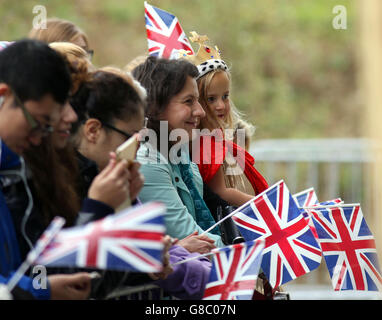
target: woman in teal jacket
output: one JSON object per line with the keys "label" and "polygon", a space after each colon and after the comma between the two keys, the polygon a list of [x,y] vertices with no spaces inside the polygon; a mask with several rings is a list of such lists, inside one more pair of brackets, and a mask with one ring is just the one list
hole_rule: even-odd
{"label": "woman in teal jacket", "polygon": [[[146,140],[138,151],[137,158],[141,165],[141,171],[145,177],[145,183],[139,197],[142,202],[157,201],[164,203],[167,207],[167,212],[165,219],[168,234],[175,238],[182,239],[196,232],[200,234],[216,223],[203,199],[203,183],[197,165],[191,162],[188,148],[191,143],[194,132],[205,113],[197,100],[199,96],[196,80],[198,73],[197,68],[187,61],[179,60],[158,59],[150,56],[145,62],[134,69],[133,74],[146,90],[148,95],[145,113],[148,119]],[[217,226],[206,235],[215,242],[213,243],[218,247],[224,246]],[[205,248],[196,248],[197,252],[204,253],[209,250]]]}

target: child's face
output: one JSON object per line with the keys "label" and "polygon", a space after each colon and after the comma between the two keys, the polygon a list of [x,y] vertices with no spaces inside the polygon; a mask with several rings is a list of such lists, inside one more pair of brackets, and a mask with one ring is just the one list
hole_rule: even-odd
{"label": "child's face", "polygon": [[216,117],[222,121],[226,121],[228,115],[230,111],[229,92],[230,88],[230,81],[227,73],[223,71],[224,72],[219,72],[214,75],[207,90],[207,104],[210,110],[214,113]]}

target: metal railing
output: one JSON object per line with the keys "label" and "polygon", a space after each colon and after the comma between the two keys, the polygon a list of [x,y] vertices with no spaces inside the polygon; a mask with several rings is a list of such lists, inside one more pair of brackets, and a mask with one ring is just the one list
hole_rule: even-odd
{"label": "metal railing", "polygon": [[347,203],[360,203],[366,206],[370,205],[373,183],[373,178],[370,172],[374,161],[372,153],[372,144],[368,139],[290,139],[260,140],[252,143],[250,152],[255,158],[256,162],[255,166],[263,173],[270,185],[283,179],[289,188],[291,193],[296,193],[310,187],[314,187],[320,201],[341,197]]}
{"label": "metal railing", "polygon": [[[291,193],[294,194],[311,187],[315,189],[319,201],[324,201],[340,197],[346,203],[360,203],[366,220],[373,233],[373,219],[377,212],[377,199],[375,195],[376,181],[377,177],[373,173],[373,167],[375,163],[374,153],[375,143],[369,140],[361,138],[357,139],[279,139],[254,141],[251,145],[250,152],[255,158],[255,166],[265,177],[270,186],[283,178]],[[324,261],[317,270],[292,282],[303,284],[330,284],[330,279]]]}
{"label": "metal railing", "polygon": [[[253,141],[250,150],[256,161],[255,166],[265,177],[270,186],[283,178],[292,194],[299,192],[313,186],[320,202],[340,197],[347,203],[360,203],[366,220],[370,223],[375,212],[376,200],[373,195],[376,177],[372,174],[371,168],[374,164],[373,149],[375,147],[371,141],[366,139],[276,139]],[[106,299],[122,299],[155,300],[159,298],[176,299],[167,295],[155,285],[143,285],[145,286],[123,288],[112,293]],[[323,261],[318,269],[305,276],[295,280],[292,285],[320,284],[330,289],[330,277]]]}
{"label": "metal railing", "polygon": [[111,293],[106,297],[106,300],[177,300],[175,297],[168,294],[161,288],[154,284],[145,284],[145,285],[126,287],[121,288],[117,289]]}

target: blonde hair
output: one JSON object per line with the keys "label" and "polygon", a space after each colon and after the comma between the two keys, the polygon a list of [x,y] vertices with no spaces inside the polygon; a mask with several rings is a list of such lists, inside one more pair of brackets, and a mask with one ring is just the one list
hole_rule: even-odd
{"label": "blonde hair", "polygon": [[135,79],[129,71],[125,71],[119,68],[112,66],[108,66],[98,69],[101,71],[112,73],[117,75],[121,77],[130,84],[133,88],[138,94],[142,101],[146,101],[147,96],[147,92],[145,88]]}
{"label": "blonde hair", "polygon": [[47,43],[58,42],[75,42],[79,39],[82,39],[86,46],[82,49],[89,50],[89,43],[88,38],[84,32],[76,25],[69,21],[57,18],[49,18],[46,23],[47,29],[37,29],[33,28],[29,33],[28,37],[30,38],[39,40]]}
{"label": "blonde hair", "polygon": [[128,72],[132,72],[136,67],[145,62],[148,56],[147,54],[143,54],[136,57],[127,64],[126,65],[123,69],[124,71]]}
{"label": "blonde hair", "polygon": [[72,85],[71,94],[72,95],[77,91],[82,82],[86,81],[88,78],[89,72],[93,71],[94,68],[89,59],[86,51],[80,47],[72,43],[68,42],[54,42],[49,44],[50,47],[61,54],[66,60],[68,64],[70,71],[72,81]]}
{"label": "blonde hair", "polygon": [[229,98],[230,107],[230,111],[227,116],[227,120],[223,121],[216,117],[215,113],[209,108],[207,99],[208,97],[208,90],[212,80],[215,74],[222,72],[226,72],[229,80],[231,83],[231,76],[230,72],[219,68],[208,73],[202,77],[197,80],[198,87],[199,93],[199,101],[201,105],[206,113],[206,117],[201,120],[201,128],[207,128],[211,130],[218,128],[225,129],[235,129],[235,125],[239,118],[240,120],[241,115],[234,105],[233,101]]}
{"label": "blonde hair", "polygon": [[234,142],[237,143],[237,134],[239,129],[243,129],[245,132],[245,148],[248,152],[250,148],[251,139],[254,134],[255,130],[255,126],[251,124],[240,118],[238,118],[236,123],[234,131]]}
{"label": "blonde hair", "polygon": [[[229,97],[230,110],[225,121],[223,121],[216,116],[215,112],[209,108],[207,99],[208,97],[208,90],[212,80],[215,75],[220,72],[226,72],[229,80],[231,83],[231,75],[229,71],[218,68],[206,74],[197,80],[199,95],[199,101],[201,105],[206,113],[206,117],[201,119],[200,125],[202,129],[206,128],[212,131],[212,130],[217,128],[226,129],[232,129],[232,136],[225,135],[225,139],[237,142],[237,137],[238,129],[245,129],[245,148],[248,152],[250,144],[250,140],[254,132],[254,126],[243,120],[242,115],[237,109]],[[247,179],[243,173],[239,172],[235,169],[237,166],[237,162],[232,157],[227,154],[227,155],[223,162],[224,179],[227,187],[238,189],[249,194],[253,193],[253,188],[248,185]],[[231,171],[234,174],[226,174]]]}

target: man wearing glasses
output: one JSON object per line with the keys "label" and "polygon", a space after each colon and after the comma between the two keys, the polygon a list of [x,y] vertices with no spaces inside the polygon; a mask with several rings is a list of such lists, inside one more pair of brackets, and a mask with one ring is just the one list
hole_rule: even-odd
{"label": "man wearing glasses", "polygon": [[[20,163],[18,155],[22,155],[31,146],[40,144],[43,137],[51,133],[54,125],[59,120],[60,112],[67,99],[71,84],[69,72],[64,61],[55,51],[45,44],[34,40],[22,40],[12,44],[0,52],[0,172],[11,168]],[[24,276],[19,283],[19,288],[13,294],[15,298],[20,292],[25,292],[32,297],[39,299],[85,299],[90,293],[90,278],[88,274],[80,273],[72,275],[56,275],[48,277],[49,285],[47,289],[35,289],[32,284],[32,279]],[[6,284],[9,280],[12,272],[16,270],[21,263],[12,217],[6,205],[0,186],[0,284]]]}

